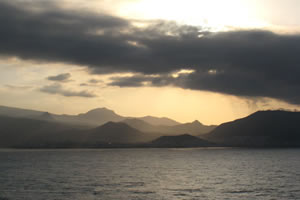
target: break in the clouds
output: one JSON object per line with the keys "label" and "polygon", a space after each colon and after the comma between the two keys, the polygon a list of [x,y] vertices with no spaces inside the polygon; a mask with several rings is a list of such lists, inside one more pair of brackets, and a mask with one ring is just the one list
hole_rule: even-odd
{"label": "break in the clouds", "polygon": [[[158,86],[171,85],[183,88],[210,91],[240,96],[261,97],[269,97],[283,100],[290,103],[300,104],[300,80],[298,76],[300,72],[300,34],[279,34],[262,30],[242,30],[216,33],[205,31],[198,27],[177,24],[173,22],[160,21],[140,22],[145,25],[139,28],[133,25],[138,21],[132,21],[104,14],[89,13],[85,11],[71,11],[62,9],[57,5],[53,5],[46,9],[29,9],[30,6],[20,3],[14,4],[7,0],[1,0],[0,5],[0,54],[7,56],[16,56],[21,58],[49,62],[59,62],[70,63],[88,67],[91,73],[131,72],[135,74],[131,77],[115,77],[109,85],[140,87],[145,85]],[[48,86],[41,91],[64,94],[64,90],[59,87]],[[172,75],[182,69],[193,70],[193,73]]]}
{"label": "break in the clouds", "polygon": [[71,74],[69,73],[62,73],[64,74],[60,74],[53,76],[51,76],[47,77],[47,80],[54,81],[62,82],[66,82],[69,81],[69,80],[71,76]]}
{"label": "break in the clouds", "polygon": [[66,89],[61,86],[61,85],[57,83],[55,84],[43,86],[40,90],[42,92],[50,94],[57,94],[62,95],[66,97],[83,97],[88,98],[97,97],[94,94],[87,91],[74,91],[70,89]]}

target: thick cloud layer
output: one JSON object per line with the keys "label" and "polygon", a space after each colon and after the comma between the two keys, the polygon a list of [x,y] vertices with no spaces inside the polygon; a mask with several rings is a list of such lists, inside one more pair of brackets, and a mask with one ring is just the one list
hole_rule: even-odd
{"label": "thick cloud layer", "polygon": [[[2,0],[0,4],[0,54],[10,56],[17,56],[24,59],[32,59],[49,62],[61,62],[72,63],[89,67],[91,73],[135,72],[140,74],[132,77],[116,77],[112,80],[111,85],[139,87],[146,84],[154,86],[172,85],[189,89],[213,91],[240,96],[263,97],[270,97],[284,100],[290,103],[300,104],[300,80],[298,76],[300,72],[300,35],[283,35],[261,30],[235,31],[214,33],[202,31],[200,28],[191,26],[181,26],[171,22],[160,21],[152,22],[143,22],[148,24],[145,29],[134,27],[131,21],[107,15],[102,15],[76,11],[69,11],[53,6],[48,9],[39,9],[31,10],[21,3],[13,4],[6,0]],[[194,73],[172,76],[171,74],[181,69],[193,69]]]}

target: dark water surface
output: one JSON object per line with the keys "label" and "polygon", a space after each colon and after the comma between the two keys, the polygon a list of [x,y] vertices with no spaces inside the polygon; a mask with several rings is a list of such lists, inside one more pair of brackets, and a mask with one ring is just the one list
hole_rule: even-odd
{"label": "dark water surface", "polygon": [[106,150],[0,150],[0,200],[17,200],[21,199],[36,200],[74,200],[80,199],[85,200],[102,199],[100,200],[137,199],[145,200],[152,199],[166,200],[187,199],[226,199],[231,200],[252,199],[262,199],[266,200],[273,199],[300,199],[300,149],[110,149]]}

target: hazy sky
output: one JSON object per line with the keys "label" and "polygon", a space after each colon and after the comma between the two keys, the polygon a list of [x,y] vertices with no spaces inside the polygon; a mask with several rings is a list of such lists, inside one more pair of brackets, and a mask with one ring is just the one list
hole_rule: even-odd
{"label": "hazy sky", "polygon": [[106,107],[114,110],[121,115],[134,116],[152,115],[169,117],[182,122],[192,121],[196,119],[206,124],[217,124],[245,116],[259,109],[300,109],[300,80],[298,76],[300,72],[300,12],[299,14],[300,0],[188,0],[183,1],[169,0],[92,0],[88,1],[82,0],[14,0],[1,0],[0,5],[0,104],[10,106],[50,111],[48,112],[77,114],[98,107]]}

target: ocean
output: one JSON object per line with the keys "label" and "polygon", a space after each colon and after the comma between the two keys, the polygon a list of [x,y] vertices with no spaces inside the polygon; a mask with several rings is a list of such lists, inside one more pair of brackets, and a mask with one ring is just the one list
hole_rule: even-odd
{"label": "ocean", "polygon": [[254,149],[232,148],[195,148],[193,149],[78,149],[28,150],[20,150],[6,149],[0,150],[0,200],[109,200],[174,200],[178,199],[183,200],[200,199],[243,200],[247,199],[252,200],[258,199],[269,200],[273,199],[286,200],[300,199],[300,149]]}

